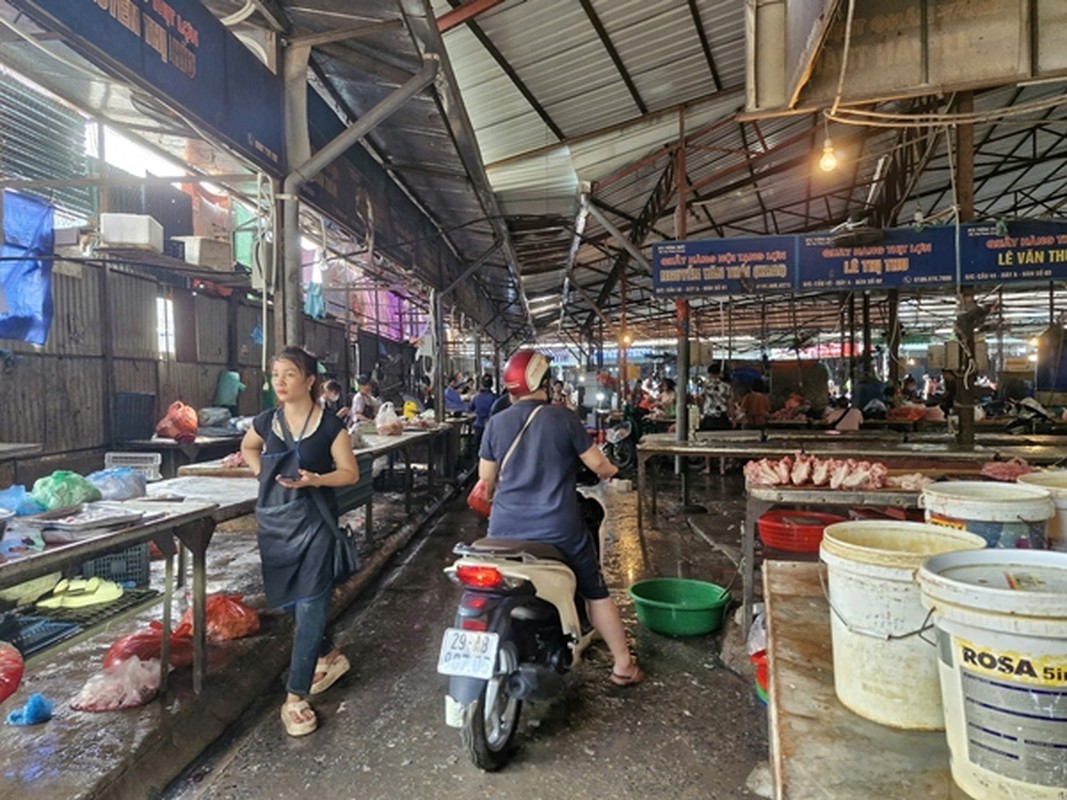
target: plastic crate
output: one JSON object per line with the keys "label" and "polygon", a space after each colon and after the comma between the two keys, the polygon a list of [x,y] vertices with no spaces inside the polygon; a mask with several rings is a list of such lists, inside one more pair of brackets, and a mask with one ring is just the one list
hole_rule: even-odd
{"label": "plastic crate", "polygon": [[105,469],[116,467],[127,467],[140,471],[148,481],[156,481],[162,478],[161,471],[162,455],[158,453],[120,452],[106,452],[105,457]]}
{"label": "plastic crate", "polygon": [[23,617],[18,619],[19,631],[18,636],[13,644],[21,653],[26,658],[81,631],[81,626],[75,623],[49,620],[45,618],[35,617]]}
{"label": "plastic crate", "polygon": [[84,578],[98,577],[121,584],[130,583],[136,586],[146,586],[150,580],[149,543],[145,542],[124,550],[102,556],[81,563],[81,571]]}
{"label": "plastic crate", "polygon": [[152,393],[128,392],[119,392],[115,394],[114,414],[115,430],[121,433],[120,438],[130,440],[152,438],[156,422],[156,396]]}

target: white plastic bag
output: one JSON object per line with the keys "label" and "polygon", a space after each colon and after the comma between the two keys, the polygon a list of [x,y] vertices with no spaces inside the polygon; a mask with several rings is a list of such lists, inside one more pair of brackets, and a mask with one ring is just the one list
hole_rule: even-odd
{"label": "white plastic bag", "polygon": [[747,639],[747,650],[750,656],[760,651],[766,650],[766,643],[767,639],[766,628],[766,615],[761,603],[756,605],[753,610],[755,614]]}
{"label": "white plastic bag", "polygon": [[158,691],[160,679],[160,662],[154,658],[144,661],[134,656],[92,676],[70,704],[76,710],[96,712],[136,707],[145,704],[154,698]]}
{"label": "white plastic bag", "polygon": [[396,414],[395,409],[392,402],[383,402],[376,415],[375,422],[377,432],[381,435],[400,435],[403,431],[403,419]]}

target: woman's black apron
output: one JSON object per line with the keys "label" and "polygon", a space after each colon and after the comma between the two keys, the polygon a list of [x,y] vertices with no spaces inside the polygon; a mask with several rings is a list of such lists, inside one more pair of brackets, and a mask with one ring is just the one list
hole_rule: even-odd
{"label": "woman's black apron", "polygon": [[268,605],[272,608],[284,608],[302,600],[314,598],[329,590],[334,582],[335,523],[331,526],[319,510],[309,490],[285,488],[277,482],[276,477],[298,478],[300,465],[299,446],[307,426],[307,420],[298,439],[294,443],[279,409],[278,418],[289,449],[282,452],[264,453],[261,457],[258,498],[255,513],[264,584]]}

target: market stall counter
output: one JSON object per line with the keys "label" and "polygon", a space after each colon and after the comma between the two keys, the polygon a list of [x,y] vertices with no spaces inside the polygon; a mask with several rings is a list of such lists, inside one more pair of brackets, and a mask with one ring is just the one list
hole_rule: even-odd
{"label": "market stall counter", "polygon": [[44,445],[37,443],[10,443],[0,442],[0,488],[14,482],[14,467],[13,463],[16,459],[40,453]]}
{"label": "market stall counter", "polygon": [[[97,529],[90,529],[73,537],[73,541],[49,545],[39,551],[30,551],[0,562],[0,588],[10,587],[49,573],[63,570],[96,557],[150,541],[154,541],[166,557],[165,575],[160,690],[165,692],[167,684],[171,618],[175,583],[174,560],[174,536],[194,554],[194,587],[205,585],[205,553],[215,528],[214,513],[220,508],[214,502],[157,502],[142,500],[120,504],[126,509],[143,513],[141,520],[127,527],[103,532]],[[205,618],[205,605],[202,595],[198,603],[194,594],[194,628],[200,635],[194,635],[194,690],[200,693],[206,665]]]}
{"label": "market stall counter", "polygon": [[889,466],[922,470],[956,465],[971,469],[986,462],[1022,459],[1033,465],[1048,465],[1067,460],[1067,443],[1059,445],[1012,443],[977,444],[973,447],[965,447],[950,441],[924,442],[906,442],[878,437],[869,438],[862,433],[808,436],[792,435],[764,440],[760,431],[730,431],[721,433],[702,433],[690,442],[679,442],[667,435],[650,435],[643,437],[638,447],[638,529],[643,530],[646,498],[651,503],[650,512],[653,518],[657,511],[657,481],[648,479],[648,461],[657,456],[689,458],[734,458],[745,459],[778,458],[799,453],[825,458],[854,459],[883,462]]}
{"label": "market stall counter", "polygon": [[768,562],[764,569],[769,664],[769,729],[771,766],[776,796],[796,800],[812,800],[830,797],[873,797],[950,800],[965,800],[968,796],[956,787],[950,775],[948,748],[944,733],[901,730],[880,725],[847,710],[837,699],[834,686],[830,611],[818,563]]}
{"label": "market stall counter", "polygon": [[[338,500],[342,511],[347,511],[364,504],[369,511],[372,491],[369,482],[374,459],[399,453],[405,464],[404,484],[405,498],[405,510],[410,514],[412,501],[413,485],[411,470],[413,448],[426,447],[428,451],[427,466],[427,478],[431,488],[435,485],[438,466],[442,464],[445,477],[450,477],[458,454],[456,439],[457,426],[447,424],[433,429],[407,430],[397,435],[380,435],[376,433],[362,433],[359,440],[362,446],[354,448],[360,470],[361,479],[355,486],[338,492]],[[221,458],[187,465],[178,468],[178,477],[252,478],[251,470],[244,466],[226,466]],[[371,523],[369,512],[367,517],[368,530]],[[238,448],[238,443],[233,445],[233,451]]]}
{"label": "market stall counter", "polygon": [[[862,507],[909,509],[918,507],[920,493],[916,491],[903,491],[888,489],[847,490],[824,487],[751,486],[747,488],[745,520],[742,530],[743,622],[743,634],[747,637],[752,624],[755,589],[755,567],[756,543],[760,518],[775,505],[826,507],[846,517],[850,509]],[[798,556],[794,553],[780,553],[788,560],[797,560]],[[765,561],[772,554],[764,552]]]}
{"label": "market stall counter", "polygon": [[121,449],[142,452],[155,452],[160,454],[162,459],[161,472],[164,478],[174,478],[182,465],[221,457],[238,449],[243,434],[236,433],[228,436],[213,436],[201,435],[190,441],[184,441],[155,436],[150,439],[125,440],[120,443]]}

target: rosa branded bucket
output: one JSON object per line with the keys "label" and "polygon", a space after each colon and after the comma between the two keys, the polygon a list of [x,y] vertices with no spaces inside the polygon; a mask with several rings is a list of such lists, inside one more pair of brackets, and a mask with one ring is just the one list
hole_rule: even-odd
{"label": "rosa branded bucket", "polygon": [[1049,524],[1048,529],[1049,549],[1067,551],[1067,470],[1051,470],[1019,476],[1018,483],[1033,486],[1038,486],[1049,491],[1056,508],[1056,512]]}
{"label": "rosa branded bucket", "polygon": [[1056,510],[1049,492],[1045,488],[1005,483],[974,481],[950,481],[928,485],[923,491],[921,502],[925,510],[926,521],[933,524],[969,531],[983,537],[991,548],[1017,548],[1046,549],[1048,521],[1054,516]]}
{"label": "rosa branded bucket", "polygon": [[939,670],[953,780],[973,797],[994,800],[1062,800],[1067,784],[1067,554],[1047,551],[987,550],[932,556],[918,574],[923,604],[930,610],[937,633]]}
{"label": "rosa branded bucket", "polygon": [[918,523],[877,520],[836,523],[826,527],[819,552],[828,567],[828,595],[830,604],[835,693],[842,704],[862,717],[890,726],[911,729],[940,730],[944,726],[936,654],[930,631],[923,632],[928,615],[922,606],[915,576],[923,561],[932,554],[985,547],[984,539],[969,532]]}

